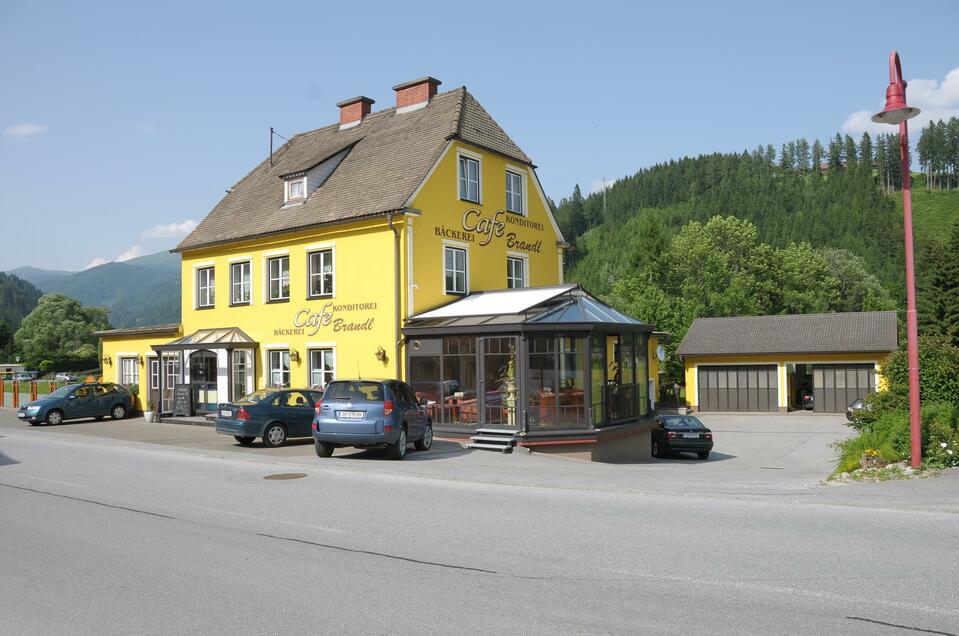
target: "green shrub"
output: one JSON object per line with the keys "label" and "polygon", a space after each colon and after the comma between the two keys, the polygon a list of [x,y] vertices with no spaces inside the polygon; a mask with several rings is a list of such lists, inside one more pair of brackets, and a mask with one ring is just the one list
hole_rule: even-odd
{"label": "green shrub", "polygon": [[[931,336],[923,336],[919,342],[920,372],[920,395],[923,403],[947,402],[959,407],[959,347],[955,346],[945,339]],[[908,362],[907,349],[902,347],[890,355],[881,370],[888,381],[887,401],[908,404]]]}

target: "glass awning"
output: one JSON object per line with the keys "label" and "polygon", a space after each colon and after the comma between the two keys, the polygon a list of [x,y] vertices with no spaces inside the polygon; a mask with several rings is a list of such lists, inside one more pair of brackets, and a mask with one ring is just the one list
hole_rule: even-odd
{"label": "glass awning", "polygon": [[226,348],[230,349],[255,347],[258,343],[239,328],[235,327],[223,328],[200,329],[192,333],[162,345],[152,347],[156,350],[207,349]]}

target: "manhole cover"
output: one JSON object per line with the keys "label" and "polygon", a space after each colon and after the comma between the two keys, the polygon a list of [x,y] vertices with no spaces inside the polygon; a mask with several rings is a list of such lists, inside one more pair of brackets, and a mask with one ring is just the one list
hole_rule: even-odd
{"label": "manhole cover", "polygon": [[305,478],[308,475],[304,473],[280,473],[268,475],[263,477],[263,479],[268,480],[292,480]]}

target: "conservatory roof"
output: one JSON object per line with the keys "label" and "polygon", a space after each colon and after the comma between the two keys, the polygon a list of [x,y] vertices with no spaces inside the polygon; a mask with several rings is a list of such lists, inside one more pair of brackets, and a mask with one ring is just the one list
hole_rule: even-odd
{"label": "conservatory roof", "polygon": [[430,334],[535,331],[589,331],[598,326],[605,326],[611,329],[634,331],[652,331],[654,326],[621,313],[590,295],[578,285],[560,285],[556,286],[477,292],[447,305],[408,318],[404,334],[423,336]]}

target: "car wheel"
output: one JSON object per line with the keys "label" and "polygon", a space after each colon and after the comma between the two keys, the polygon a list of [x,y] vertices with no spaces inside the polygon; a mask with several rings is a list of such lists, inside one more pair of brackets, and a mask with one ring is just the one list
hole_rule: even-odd
{"label": "car wheel", "polygon": [[63,421],[63,413],[57,409],[53,409],[47,413],[45,420],[46,424],[51,425],[60,425]]}
{"label": "car wheel", "polygon": [[387,448],[387,454],[390,459],[395,460],[399,460],[403,459],[406,453],[407,441],[408,443],[406,428],[400,430],[399,436],[396,442]]}
{"label": "car wheel", "polygon": [[709,450],[704,452],[700,452],[696,454],[700,460],[707,460],[710,454]]}
{"label": "car wheel", "polygon": [[431,448],[433,440],[433,435],[432,424],[428,422],[422,439],[415,442],[414,447],[419,451],[425,451]]}
{"label": "car wheel", "polygon": [[254,441],[256,437],[248,436],[234,436],[235,440],[240,444],[244,446],[250,446]]}
{"label": "car wheel", "polygon": [[654,458],[658,458],[662,457],[661,450],[658,441],[652,441],[652,447],[651,451]]}
{"label": "car wheel", "polygon": [[111,415],[112,419],[117,420],[121,420],[125,418],[127,410],[123,405],[119,404],[115,405],[111,411]]}
{"label": "car wheel", "polygon": [[318,457],[325,458],[331,457],[333,453],[334,449],[333,445],[331,444],[318,441],[315,441],[315,450]]}
{"label": "car wheel", "polygon": [[266,429],[263,434],[263,442],[265,446],[273,448],[281,446],[286,443],[287,433],[285,426],[280,423],[271,423]]}

